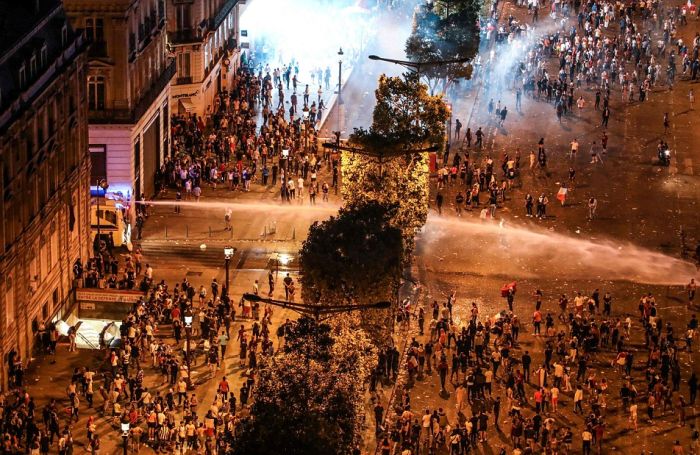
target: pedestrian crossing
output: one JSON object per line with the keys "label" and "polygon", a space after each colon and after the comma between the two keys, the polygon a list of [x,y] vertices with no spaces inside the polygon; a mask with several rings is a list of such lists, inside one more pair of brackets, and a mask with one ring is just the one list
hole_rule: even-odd
{"label": "pedestrian crossing", "polygon": [[[214,245],[208,245],[203,242],[152,241],[143,241],[140,246],[144,259],[144,264],[151,260],[154,267],[180,267],[182,266],[196,268],[223,268],[225,263],[223,252],[223,245],[218,244]],[[204,249],[201,245],[206,245]]]}

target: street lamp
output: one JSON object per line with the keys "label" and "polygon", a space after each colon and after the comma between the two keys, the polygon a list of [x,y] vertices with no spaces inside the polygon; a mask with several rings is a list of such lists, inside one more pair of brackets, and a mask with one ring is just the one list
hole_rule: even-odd
{"label": "street lamp", "polygon": [[[106,196],[106,190],[108,189],[109,185],[106,179],[98,179],[96,183],[97,191],[97,212],[96,216],[97,222],[97,239],[98,251],[101,239],[101,226],[100,203],[100,189],[102,189],[103,195]],[[95,248],[93,243],[93,253]]]}
{"label": "street lamp", "polygon": [[344,54],[341,46],[338,52],[339,60],[339,74],[338,81],[339,79],[338,88],[338,102],[337,123],[337,130],[341,132],[341,107],[344,103],[342,97],[342,58]]}
{"label": "street lamp", "polygon": [[375,61],[383,61],[400,65],[416,73],[420,79],[421,68],[432,66],[441,66],[451,64],[466,63],[471,59],[465,58],[449,60],[439,60],[416,62],[381,57],[373,54],[368,56],[369,59]]}
{"label": "street lamp", "polygon": [[188,373],[188,389],[191,390],[192,388],[191,376],[190,359],[191,353],[190,342],[192,326],[193,318],[192,312],[189,306],[184,310],[184,317],[186,340],[186,354],[185,359],[187,367]]}
{"label": "street lamp", "polygon": [[130,423],[126,415],[124,415],[121,421],[121,428],[123,443],[123,455],[127,455],[128,449],[128,440],[130,428]]}
{"label": "street lamp", "polygon": [[235,250],[233,247],[229,246],[224,246],[225,269],[225,286],[224,290],[222,294],[228,298],[229,282],[229,267],[230,261],[234,254]]}
{"label": "street lamp", "polygon": [[301,314],[313,316],[317,323],[322,315],[329,315],[349,312],[367,309],[386,309],[391,307],[391,302],[387,301],[376,302],[368,304],[346,305],[310,304],[300,303],[264,298],[258,295],[249,293],[243,293],[243,299],[253,302],[260,302],[275,306],[291,309]]}

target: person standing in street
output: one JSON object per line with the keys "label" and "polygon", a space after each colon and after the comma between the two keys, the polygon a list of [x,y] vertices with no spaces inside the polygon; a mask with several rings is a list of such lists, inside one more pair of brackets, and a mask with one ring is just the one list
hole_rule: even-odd
{"label": "person standing in street", "polygon": [[688,308],[692,307],[696,292],[697,286],[695,281],[693,277],[691,279],[687,286],[686,286],[688,298]]}
{"label": "person standing in street", "polygon": [[609,120],[610,114],[610,110],[607,106],[603,108],[602,115],[602,119],[601,126],[606,127],[607,129]]}
{"label": "person standing in street", "polygon": [[448,372],[449,367],[447,361],[446,357],[443,352],[438,363],[437,368],[439,374],[441,387],[441,393],[446,392],[445,385],[446,379]]}
{"label": "person standing in street", "polygon": [[689,104],[689,110],[693,112],[694,108],[695,97],[693,89],[690,89],[688,94]]}
{"label": "person standing in street", "polygon": [[589,198],[588,203],[588,218],[589,220],[593,220],[595,216],[595,214],[597,207],[597,199],[593,196]]}

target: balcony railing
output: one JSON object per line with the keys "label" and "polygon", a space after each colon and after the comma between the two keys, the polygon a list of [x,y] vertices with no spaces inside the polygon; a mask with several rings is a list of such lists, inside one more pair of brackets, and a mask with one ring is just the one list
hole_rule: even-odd
{"label": "balcony railing", "polygon": [[94,124],[128,124],[133,123],[133,114],[131,110],[127,109],[106,109],[102,110],[90,110],[88,113],[88,122]]}
{"label": "balcony railing", "polygon": [[202,38],[192,29],[186,29],[173,32],[169,32],[169,41],[173,44],[186,44],[200,42]]}
{"label": "balcony railing", "polygon": [[163,90],[170,82],[176,72],[176,63],[174,59],[172,59],[161,74],[141,98],[134,109],[134,118],[138,119],[147,111],[149,107],[155,100]]}

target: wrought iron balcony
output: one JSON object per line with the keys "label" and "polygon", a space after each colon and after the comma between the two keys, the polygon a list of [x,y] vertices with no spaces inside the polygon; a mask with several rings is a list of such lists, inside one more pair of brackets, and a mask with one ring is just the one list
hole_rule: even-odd
{"label": "wrought iron balcony", "polygon": [[182,30],[178,30],[174,32],[169,32],[168,35],[170,43],[174,45],[183,44],[188,44],[192,43],[201,42],[202,38],[192,29],[184,29]]}

